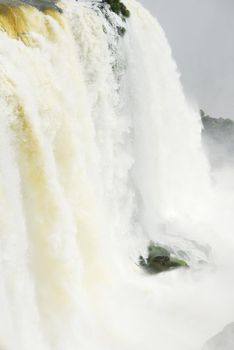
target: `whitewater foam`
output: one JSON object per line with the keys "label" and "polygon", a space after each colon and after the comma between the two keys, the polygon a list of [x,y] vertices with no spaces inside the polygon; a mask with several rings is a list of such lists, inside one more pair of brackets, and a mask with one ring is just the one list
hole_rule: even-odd
{"label": "whitewater foam", "polygon": [[[233,308],[217,300],[222,294],[230,303],[233,288],[226,292],[226,283],[229,276],[225,260],[223,270],[211,270],[210,246],[219,251],[220,238],[215,230],[212,216],[216,209],[209,176],[209,167],[201,146],[201,124],[198,116],[186,102],[175,63],[163,31],[149,13],[133,0],[125,1],[132,14],[126,24],[107,8],[100,9],[98,1],[64,1],[60,5],[63,9],[63,15],[51,10],[42,12],[30,7],[5,8],[6,12],[0,12],[0,91],[0,181],[1,221],[0,347],[7,350],[55,350],[142,349],[153,350],[157,345],[164,350],[197,350],[221,323],[228,323]],[[136,264],[138,256],[144,252],[150,239],[156,240],[176,250],[181,249],[187,254],[192,269],[188,271],[175,271],[158,277],[146,276]],[[220,319],[210,322],[210,313],[215,307]],[[121,38],[117,32],[120,25],[126,27],[126,34]],[[199,268],[201,260],[208,262],[207,267]],[[225,286],[218,286],[221,279]]]}

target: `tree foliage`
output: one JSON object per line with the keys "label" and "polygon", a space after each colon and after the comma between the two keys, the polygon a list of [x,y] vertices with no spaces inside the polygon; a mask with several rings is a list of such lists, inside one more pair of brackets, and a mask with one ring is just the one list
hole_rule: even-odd
{"label": "tree foliage", "polygon": [[125,18],[131,17],[130,16],[130,12],[124,4],[119,0],[105,0],[101,1],[104,2],[110,5],[111,10],[117,14],[123,16]]}

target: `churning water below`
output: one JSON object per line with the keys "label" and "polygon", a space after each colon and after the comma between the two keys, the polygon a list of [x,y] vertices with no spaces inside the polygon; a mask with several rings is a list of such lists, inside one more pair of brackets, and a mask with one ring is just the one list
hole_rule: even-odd
{"label": "churning water below", "polygon": [[[65,0],[59,4],[63,9],[63,15],[51,10],[41,12],[32,7],[0,5],[0,174],[0,306],[0,350],[134,350],[201,350],[206,340],[233,320],[234,311],[233,244],[233,186],[222,186],[222,181],[214,181],[201,144],[201,124],[198,116],[185,100],[176,66],[164,33],[155,19],[134,0],[125,1],[132,15],[126,23],[107,9],[99,10],[98,1]],[[181,250],[186,254],[191,268],[153,276],[145,275],[137,265],[138,256],[145,253],[147,245],[151,239],[167,245],[176,251]],[[118,26],[126,26],[126,34],[122,38],[118,34]]]}

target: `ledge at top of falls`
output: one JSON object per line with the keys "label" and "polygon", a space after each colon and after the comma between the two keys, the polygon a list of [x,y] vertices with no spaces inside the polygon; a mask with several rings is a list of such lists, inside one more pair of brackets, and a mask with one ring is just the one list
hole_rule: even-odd
{"label": "ledge at top of falls", "polygon": [[50,6],[49,8],[49,1],[42,1],[40,7],[36,6],[36,1],[28,0],[20,0],[14,1],[4,0],[0,0],[0,31],[6,33],[10,37],[21,41],[27,46],[33,47],[37,46],[37,41],[33,35],[37,33],[48,39],[50,41],[56,41],[56,35],[54,29],[54,24],[49,20],[52,18],[64,29],[64,22],[60,12],[56,7],[54,0],[53,3],[54,7]]}
{"label": "ledge at top of falls", "polygon": [[55,0],[0,0],[0,5],[16,6],[23,5],[27,5],[35,7],[40,10],[42,11],[46,9],[54,9],[58,11],[58,12],[62,12],[62,10],[55,4],[59,1]]}

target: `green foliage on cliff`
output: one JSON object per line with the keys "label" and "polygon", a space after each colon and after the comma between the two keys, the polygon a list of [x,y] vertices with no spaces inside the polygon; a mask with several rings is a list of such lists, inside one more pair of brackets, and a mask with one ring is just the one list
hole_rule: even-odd
{"label": "green foliage on cliff", "polygon": [[125,18],[128,18],[130,16],[130,12],[124,4],[119,0],[104,0],[102,1],[110,5],[111,10],[117,14],[117,15],[121,15]]}

